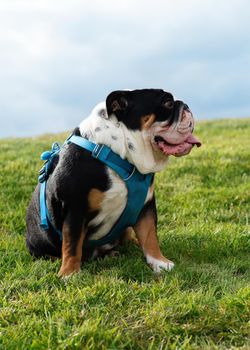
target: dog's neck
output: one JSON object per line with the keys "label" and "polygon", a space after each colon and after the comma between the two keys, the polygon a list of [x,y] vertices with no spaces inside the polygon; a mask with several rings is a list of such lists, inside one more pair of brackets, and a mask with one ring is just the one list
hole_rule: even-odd
{"label": "dog's neck", "polygon": [[84,119],[79,126],[80,130],[81,136],[86,138],[95,143],[104,144],[112,149],[112,151],[120,155],[121,158],[126,159],[136,167],[142,174],[154,173],[163,169],[167,161],[167,157],[163,157],[157,154],[153,151],[150,139],[150,135],[147,130],[139,131],[128,130],[124,123],[119,123],[115,115],[108,116],[107,113],[105,102],[101,102],[95,107],[88,118]]}

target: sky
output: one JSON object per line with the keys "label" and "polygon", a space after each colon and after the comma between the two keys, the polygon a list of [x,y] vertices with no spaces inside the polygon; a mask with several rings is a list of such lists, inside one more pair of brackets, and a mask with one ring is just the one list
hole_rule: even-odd
{"label": "sky", "polygon": [[141,88],[161,88],[174,94],[176,98],[183,100],[190,106],[197,120],[238,117],[250,117],[250,0],[244,0],[98,0],[0,0],[0,137],[12,137],[33,136],[45,133],[54,133],[72,129],[84,119],[98,102],[105,100],[106,96],[113,90]]}

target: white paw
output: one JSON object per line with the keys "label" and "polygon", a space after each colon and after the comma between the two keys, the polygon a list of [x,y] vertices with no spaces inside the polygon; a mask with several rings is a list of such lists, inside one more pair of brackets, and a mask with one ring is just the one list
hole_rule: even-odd
{"label": "white paw", "polygon": [[163,270],[170,271],[171,271],[174,266],[174,263],[171,261],[166,259],[165,261],[154,258],[152,256],[148,255],[146,257],[147,262],[152,268],[154,272],[159,273]]}

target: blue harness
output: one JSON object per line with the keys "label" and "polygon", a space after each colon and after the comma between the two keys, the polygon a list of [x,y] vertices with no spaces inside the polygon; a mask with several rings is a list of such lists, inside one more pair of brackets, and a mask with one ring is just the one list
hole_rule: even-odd
{"label": "blue harness", "polygon": [[[87,240],[84,245],[90,247],[100,246],[118,239],[127,227],[135,225],[139,215],[144,205],[148,191],[152,181],[153,174],[143,175],[130,163],[122,158],[105,145],[100,144],[96,144],[80,136],[71,135],[65,143],[68,144],[73,143],[90,152],[92,156],[102,162],[117,173],[121,179],[125,182],[128,191],[127,198],[127,204],[122,214],[109,233],[108,233],[102,238],[95,240]],[[60,230],[56,230],[52,223],[46,202],[46,182],[48,178],[50,169],[53,163],[53,159],[60,151],[60,147],[58,143],[54,143],[52,146],[52,150],[42,153],[41,158],[45,163],[39,173],[40,191],[40,225],[43,229],[48,230],[50,225],[55,232],[59,235],[62,241],[62,234]]]}

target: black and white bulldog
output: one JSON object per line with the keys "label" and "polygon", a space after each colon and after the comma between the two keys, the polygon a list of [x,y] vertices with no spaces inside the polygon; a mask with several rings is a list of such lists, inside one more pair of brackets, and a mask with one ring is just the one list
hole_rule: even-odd
{"label": "black and white bulldog", "polygon": [[[80,270],[82,260],[112,252],[115,246],[125,240],[135,240],[141,247],[147,262],[155,272],[159,272],[163,269],[170,271],[175,264],[163,256],[158,243],[157,234],[157,218],[154,191],[154,183],[153,176],[144,204],[137,221],[133,228],[129,227],[124,231],[119,239],[88,251],[84,248],[87,240],[97,240],[105,236],[113,227],[123,212],[127,201],[127,189],[125,183],[114,171],[97,159],[93,158],[90,152],[72,143],[65,146],[54,159],[47,182],[46,195],[47,206],[54,227],[62,232],[62,240],[52,229],[46,230],[40,227],[40,215],[39,202],[40,184],[35,188],[27,213],[27,234],[26,238],[27,246],[31,254],[36,257],[62,257],[62,264],[59,272],[59,276],[68,276]],[[180,156],[187,155],[192,149],[194,145],[201,146],[200,141],[192,135],[194,128],[194,120],[190,109],[184,102],[174,99],[172,94],[159,89],[143,89],[130,91],[115,91],[109,94],[105,102],[100,103],[94,108],[89,117],[83,120],[73,133],[97,144],[103,144],[109,147],[123,159],[134,165],[141,174],[146,174],[159,172],[166,166],[169,156]]]}

